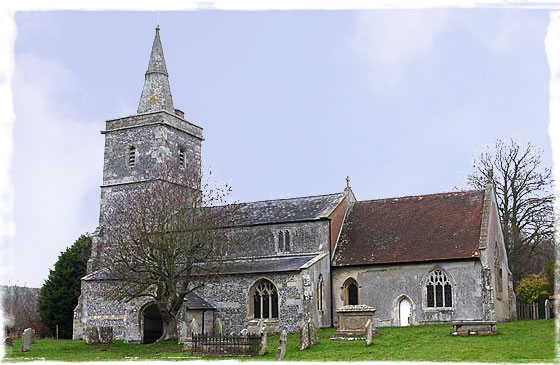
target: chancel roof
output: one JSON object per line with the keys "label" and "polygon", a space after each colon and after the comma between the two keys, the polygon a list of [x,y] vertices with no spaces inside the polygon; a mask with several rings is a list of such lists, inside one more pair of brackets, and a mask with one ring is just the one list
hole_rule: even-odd
{"label": "chancel roof", "polygon": [[356,202],[352,208],[344,225],[342,234],[337,246],[333,260],[334,266],[397,263],[472,258],[479,256],[479,243],[484,197],[484,190],[467,191]]}
{"label": "chancel roof", "polygon": [[243,226],[291,222],[315,220],[320,219],[328,214],[340,201],[344,197],[344,193],[304,197],[241,203],[238,205],[238,209],[230,220],[224,224],[227,226]]}

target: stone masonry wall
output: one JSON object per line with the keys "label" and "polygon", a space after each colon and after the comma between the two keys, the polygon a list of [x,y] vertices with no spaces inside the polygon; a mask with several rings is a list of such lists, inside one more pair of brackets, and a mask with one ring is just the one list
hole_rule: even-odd
{"label": "stone masonry wall", "polygon": [[[392,265],[367,265],[351,267],[333,267],[333,293],[335,305],[335,310],[343,305],[344,298],[342,288],[345,281],[351,277],[357,280],[359,287],[359,304],[365,304],[377,308],[376,317],[378,326],[393,326],[398,324],[398,305],[400,300],[404,295],[412,301],[412,318],[413,324],[421,324],[447,322],[454,320],[481,320],[483,316],[482,308],[483,294],[483,279],[481,275],[482,266],[478,260],[465,260],[463,261],[454,261],[414,264]],[[425,287],[430,272],[437,267],[447,274],[452,286],[453,304],[452,309],[434,308],[428,308],[426,304]],[[335,324],[337,322],[335,313]]]}
{"label": "stone masonry wall", "polygon": [[[328,221],[319,221],[278,224],[243,227],[238,227],[230,229],[228,233],[229,243],[228,247],[223,251],[226,258],[244,257],[253,257],[291,255],[296,254],[326,252],[328,251]],[[290,252],[284,253],[279,253],[278,246],[278,231],[290,231]]]}
{"label": "stone masonry wall", "polygon": [[239,333],[243,328],[247,328],[249,321],[254,319],[249,312],[249,300],[254,300],[249,297],[249,292],[254,283],[261,278],[269,279],[277,288],[279,297],[279,327],[293,333],[304,318],[302,295],[302,280],[299,272],[284,273],[249,274],[237,275],[230,275],[217,278],[205,284],[203,288],[197,291],[200,295],[215,305],[217,309],[214,313],[214,319],[219,318],[223,321],[224,333],[234,332]]}

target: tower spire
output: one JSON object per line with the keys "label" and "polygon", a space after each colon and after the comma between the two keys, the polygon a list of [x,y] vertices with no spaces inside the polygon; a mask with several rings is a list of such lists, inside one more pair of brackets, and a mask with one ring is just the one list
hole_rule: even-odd
{"label": "tower spire", "polygon": [[137,112],[142,113],[158,111],[164,110],[170,113],[175,113],[172,99],[167,70],[159,33],[159,25],[155,28],[156,32],[152,47],[148,68],[145,74],[145,80]]}

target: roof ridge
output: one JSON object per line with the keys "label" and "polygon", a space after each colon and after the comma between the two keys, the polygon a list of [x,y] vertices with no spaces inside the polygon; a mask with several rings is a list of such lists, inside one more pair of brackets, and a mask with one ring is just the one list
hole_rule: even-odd
{"label": "roof ridge", "polygon": [[334,196],[339,195],[344,193],[342,192],[338,192],[340,193],[325,194],[317,195],[313,195],[298,197],[289,198],[271,199],[260,200],[247,202],[244,202],[236,203],[240,205],[244,204],[248,204],[266,202],[279,201],[288,200],[292,200],[310,198],[323,197],[330,196]]}
{"label": "roof ridge", "polygon": [[356,202],[359,203],[366,202],[383,201],[399,199],[405,199],[425,197],[430,197],[447,195],[460,194],[468,193],[483,192],[486,190],[482,189],[473,189],[471,190],[464,190],[449,192],[434,193],[428,194],[415,195],[401,196],[385,198],[365,200],[360,200]]}

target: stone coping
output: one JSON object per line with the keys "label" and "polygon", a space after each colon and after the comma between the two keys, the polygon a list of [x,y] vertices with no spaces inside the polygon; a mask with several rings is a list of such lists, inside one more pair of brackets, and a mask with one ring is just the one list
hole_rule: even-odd
{"label": "stone coping", "polygon": [[375,308],[370,306],[365,305],[361,304],[363,305],[346,305],[342,307],[336,309],[337,314],[338,313],[345,312],[375,312],[376,310]]}
{"label": "stone coping", "polygon": [[489,321],[471,320],[465,320],[461,321],[452,321],[452,325],[496,325],[497,323],[497,321]]}

